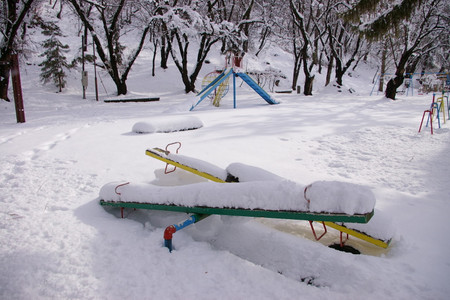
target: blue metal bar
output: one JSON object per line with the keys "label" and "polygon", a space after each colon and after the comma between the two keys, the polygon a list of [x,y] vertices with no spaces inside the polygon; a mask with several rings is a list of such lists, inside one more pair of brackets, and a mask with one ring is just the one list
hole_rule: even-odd
{"label": "blue metal bar", "polygon": [[233,71],[233,107],[236,108],[236,75]]}
{"label": "blue metal bar", "polygon": [[270,104],[279,104],[279,102],[278,102],[271,97],[266,91],[253,80],[250,76],[245,73],[237,73],[238,76],[244,81],[258,94],[267,102]]}
{"label": "blue metal bar", "polygon": [[222,73],[211,82],[196,95],[198,96],[202,96],[200,95],[206,91],[225,75],[226,71],[225,69]]}
{"label": "blue metal bar", "polygon": [[[437,112],[438,126],[440,128],[441,128],[440,121],[440,111],[439,111],[440,109],[438,103],[434,102],[435,103],[432,103],[430,110],[431,112],[428,117],[426,126],[427,128],[430,121],[430,118],[432,118],[432,113],[434,108],[435,108]],[[432,120],[431,121],[432,123]]]}
{"label": "blue metal bar", "polygon": [[184,221],[180,223],[171,225],[166,228],[164,234],[164,246],[168,248],[170,252],[173,250],[172,241],[173,234],[177,231],[178,231],[205,218],[209,216],[210,215],[198,214],[194,214]]}
{"label": "blue metal bar", "polygon": [[[209,86],[209,89],[203,92],[203,94],[200,98],[198,102],[190,108],[190,112],[213,91],[225,80],[233,73],[233,69],[230,69],[221,74],[225,74],[223,76],[218,76],[221,77],[217,80],[215,80],[215,83]],[[223,73],[227,72],[226,74]],[[206,89],[205,87],[204,91]]]}

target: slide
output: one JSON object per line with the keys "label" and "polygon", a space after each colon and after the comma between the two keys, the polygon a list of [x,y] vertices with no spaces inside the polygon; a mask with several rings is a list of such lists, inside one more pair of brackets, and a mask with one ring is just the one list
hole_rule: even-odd
{"label": "slide", "polygon": [[280,103],[275,100],[263,89],[248,75],[244,73],[237,73],[238,76],[243,80],[257,93],[267,102],[270,104],[278,104]]}

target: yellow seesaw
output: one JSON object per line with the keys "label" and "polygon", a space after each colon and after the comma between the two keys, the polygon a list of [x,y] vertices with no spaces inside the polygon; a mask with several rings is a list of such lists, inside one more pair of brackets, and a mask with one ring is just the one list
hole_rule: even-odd
{"label": "yellow seesaw", "polygon": [[[182,146],[178,142],[167,145],[165,150],[158,148],[146,149],[146,155],[162,161],[166,163],[166,173],[173,172],[175,169],[169,171],[167,166],[171,165],[187,171],[212,181],[222,183],[239,181],[235,177],[231,176],[226,171],[204,161],[191,158],[188,160],[183,160],[183,156],[178,155],[178,149]],[[353,236],[357,238],[382,248],[387,248],[391,242],[391,238],[384,240],[371,236],[369,233],[349,228],[343,223],[338,224],[334,222],[326,221],[321,221],[315,220],[310,220],[311,226],[316,240],[319,240],[324,234],[318,237],[316,235],[311,221],[314,221],[322,223],[326,231],[326,225],[341,232],[341,247],[344,242],[342,239],[342,233]],[[207,165],[210,169],[217,172],[209,172],[203,171],[198,168],[187,165],[193,161],[200,161],[202,165]],[[179,144],[179,146],[175,153],[168,152],[167,147],[174,144]]]}

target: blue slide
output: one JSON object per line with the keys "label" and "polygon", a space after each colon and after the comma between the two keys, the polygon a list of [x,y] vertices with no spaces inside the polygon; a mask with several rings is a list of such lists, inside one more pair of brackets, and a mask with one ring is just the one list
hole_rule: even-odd
{"label": "blue slide", "polygon": [[257,93],[267,102],[270,104],[278,104],[280,103],[275,100],[263,89],[248,75],[244,73],[237,73],[238,76],[243,80]]}

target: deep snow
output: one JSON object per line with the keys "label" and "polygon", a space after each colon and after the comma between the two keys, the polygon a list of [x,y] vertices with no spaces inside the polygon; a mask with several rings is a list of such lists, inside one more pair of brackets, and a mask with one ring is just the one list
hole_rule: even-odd
{"label": "deep snow", "polygon": [[[157,70],[157,78],[150,77],[150,55],[144,53],[133,70],[129,81],[130,95],[162,97],[159,102],[139,103],[111,103],[95,102],[93,88],[89,87],[87,100],[82,100],[78,79],[74,72],[67,89],[58,95],[51,86],[40,87],[37,65],[22,66],[22,81],[27,123],[15,124],[14,104],[1,102],[0,152],[1,156],[0,173],[0,299],[79,298],[86,299],[293,299],[447,299],[449,292],[450,264],[448,231],[450,204],[449,175],[450,123],[444,124],[431,135],[428,128],[417,134],[423,111],[429,107],[432,95],[400,96],[398,101],[391,101],[379,96],[369,97],[371,72],[345,77],[347,88],[353,87],[358,93],[337,92],[334,87],[322,88],[318,79],[313,97],[291,94],[277,94],[280,105],[269,105],[244,85],[238,88],[238,109],[232,109],[232,95],[227,95],[219,109],[204,101],[193,112],[188,111],[194,99],[192,95],[185,95],[173,65],[167,70]],[[175,141],[182,142],[181,154],[202,159],[224,169],[232,163],[241,163],[261,168],[282,177],[305,185],[320,180],[347,182],[369,187],[376,197],[376,207],[391,223],[396,234],[388,250],[381,250],[352,238],[347,243],[361,250],[362,256],[345,253],[325,247],[340,239],[333,229],[322,243],[313,241],[306,222],[212,216],[173,235],[175,249],[171,254],[162,245],[164,227],[186,219],[186,214],[126,210],[124,220],[117,209],[103,208],[98,203],[100,187],[112,181],[151,182],[159,181],[160,185],[196,183],[200,180],[185,172],[173,177],[162,175],[163,163],[145,155],[146,148],[161,147]],[[195,117],[204,124],[200,129],[167,133],[136,134],[132,131],[133,124],[165,118]],[[101,99],[112,96],[113,88],[105,74],[101,73],[107,94],[101,91]],[[212,66],[204,66],[203,75],[211,71]]]}

